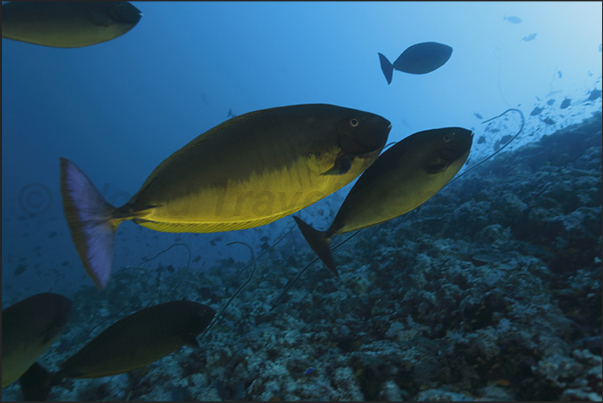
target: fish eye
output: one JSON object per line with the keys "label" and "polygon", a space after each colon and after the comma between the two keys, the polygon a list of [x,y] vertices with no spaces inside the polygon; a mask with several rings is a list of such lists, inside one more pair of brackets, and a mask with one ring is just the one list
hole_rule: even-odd
{"label": "fish eye", "polygon": [[449,135],[445,135],[444,134],[443,139],[446,142],[450,142],[451,140],[451,136]]}
{"label": "fish eye", "polygon": [[359,124],[359,123],[358,119],[354,118],[352,118],[349,123],[350,123],[350,125],[354,128],[358,126]]}

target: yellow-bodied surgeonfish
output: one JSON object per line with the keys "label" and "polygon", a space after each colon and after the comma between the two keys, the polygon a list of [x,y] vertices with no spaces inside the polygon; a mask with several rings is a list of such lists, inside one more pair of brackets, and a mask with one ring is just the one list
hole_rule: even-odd
{"label": "yellow-bodied surgeonfish", "polygon": [[61,189],[64,211],[75,246],[87,272],[100,289],[106,287],[111,269],[114,233],[121,222],[129,220],[150,229],[167,232],[216,232],[246,229],[264,225],[291,214],[329,195],[352,181],[372,164],[386,143],[391,127],[390,121],[376,114],[325,104],[310,104],[281,107],[252,112],[232,118],[196,138],[165,160],[153,171],[137,193],[123,206],[116,208],[108,204],[81,170],[69,160],[61,158]]}
{"label": "yellow-bodied surgeonfish", "polygon": [[316,230],[299,218],[294,218],[306,240],[325,265],[338,277],[338,272],[331,254],[330,241],[333,236],[369,227],[390,220],[406,213],[422,205],[446,185],[458,172],[468,158],[472,143],[473,133],[469,130],[457,127],[451,127],[418,132],[405,138],[387,150],[365,171],[352,188],[343,203],[329,229],[325,231]]}
{"label": "yellow-bodied surgeonfish", "polygon": [[149,307],[119,320],[102,332],[62,364],[58,372],[50,373],[37,363],[25,374],[21,377],[21,385],[26,400],[45,400],[51,387],[60,383],[67,378],[93,378],[109,376],[128,372],[145,366],[169,354],[185,345],[200,348],[196,338],[212,321],[217,312],[211,307],[191,301],[182,300],[169,302]]}
{"label": "yellow-bodied surgeonfish", "polygon": [[44,46],[64,48],[74,48],[87,46],[105,42],[125,34],[137,24],[142,15],[139,9],[126,1],[15,1],[2,5],[2,37]]}
{"label": "yellow-bodied surgeonfish", "polygon": [[41,293],[29,297],[14,304],[2,311],[2,388],[6,387],[19,378],[57,339],[61,334],[68,320],[71,310],[71,300],[61,295],[53,293]]}

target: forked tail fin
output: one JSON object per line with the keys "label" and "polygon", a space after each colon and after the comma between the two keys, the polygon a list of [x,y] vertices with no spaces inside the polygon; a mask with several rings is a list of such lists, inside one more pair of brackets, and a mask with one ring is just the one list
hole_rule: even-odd
{"label": "forked tail fin", "polygon": [[115,207],[107,203],[85,174],[73,163],[65,158],[60,159],[61,174],[60,178],[64,212],[74,244],[86,271],[98,288],[103,289],[108,283],[112,264],[114,235],[122,219],[114,218]]}
{"label": "forked tail fin", "polygon": [[298,217],[293,216],[302,234],[308,243],[328,269],[339,279],[339,276],[336,265],[332,257],[330,246],[331,237],[327,235],[327,231],[319,231],[313,228]]}
{"label": "forked tail fin", "polygon": [[380,53],[378,53],[382,70],[388,83],[389,84],[390,84],[392,80],[394,67],[384,55]]}
{"label": "forked tail fin", "polygon": [[19,379],[23,395],[23,401],[46,401],[52,387],[61,383],[60,375],[48,371],[37,362],[35,362]]}

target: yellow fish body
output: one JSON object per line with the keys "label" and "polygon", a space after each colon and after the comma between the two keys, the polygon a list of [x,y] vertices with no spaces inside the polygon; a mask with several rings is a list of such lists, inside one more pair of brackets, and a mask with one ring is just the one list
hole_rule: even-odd
{"label": "yellow fish body", "polygon": [[44,1],[16,1],[2,5],[2,37],[6,38],[50,47],[71,48],[88,46],[111,40],[124,34],[133,28],[138,22],[142,15],[138,9],[129,2],[99,1],[66,1],[62,2]]}
{"label": "yellow fish body", "polygon": [[427,201],[447,184],[461,169],[468,157],[472,144],[473,132],[462,128],[452,127],[419,132],[405,138],[387,150],[365,171],[352,188],[344,201],[331,225],[327,231],[318,231],[297,217],[294,217],[304,237],[323,262],[334,274],[338,275],[330,250],[330,241],[333,236],[369,227],[390,220],[415,209]]}
{"label": "yellow fish body", "polygon": [[374,162],[385,144],[391,127],[390,122],[375,114],[331,105],[312,104],[266,109],[238,116],[217,126],[193,140],[164,161],[152,172],[139,191],[124,206],[116,208],[108,204],[81,171],[67,159],[61,159],[61,189],[65,214],[77,250],[88,273],[100,289],[107,283],[111,266],[113,235],[121,221],[131,220],[140,225],[157,231],[172,232],[216,232],[246,229],[264,225],[291,214],[329,195],[352,181]]}
{"label": "yellow fish body", "polygon": [[42,293],[31,296],[12,305],[2,311],[2,388],[6,387],[23,375],[29,368],[56,340],[61,334],[63,329],[67,322],[71,309],[71,301],[67,298],[58,294],[50,293]]}

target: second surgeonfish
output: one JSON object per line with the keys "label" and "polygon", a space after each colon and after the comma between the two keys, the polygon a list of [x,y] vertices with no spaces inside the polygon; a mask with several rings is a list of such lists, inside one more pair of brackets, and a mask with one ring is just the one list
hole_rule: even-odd
{"label": "second surgeonfish", "polygon": [[267,224],[291,214],[318,201],[351,182],[372,164],[386,143],[391,127],[390,121],[371,113],[326,104],[311,104],[281,107],[252,112],[232,118],[196,138],[165,160],[153,171],[137,193],[123,206],[116,208],[108,203],[81,170],[69,160],[61,159],[61,190],[64,211],[76,249],[87,272],[99,288],[104,288],[108,282],[112,261],[114,235],[120,223],[127,220],[156,231],[208,233],[252,228]]}
{"label": "second surgeonfish", "polygon": [[168,302],[150,307],[119,320],[102,332],[62,364],[58,372],[51,374],[38,364],[32,367],[21,379],[21,384],[26,400],[45,400],[51,387],[60,383],[67,378],[93,378],[109,376],[124,373],[146,366],[186,345],[200,349],[196,337],[213,321],[216,311],[209,306],[190,301],[182,300]]}
{"label": "second surgeonfish", "polygon": [[2,5],[2,37],[29,43],[52,47],[67,48],[74,48],[92,45],[108,41],[118,37],[130,31],[138,22],[143,14],[137,8],[127,1],[120,2],[112,1],[65,1],[61,2],[45,1],[16,1]]}
{"label": "second surgeonfish", "polygon": [[423,42],[408,47],[396,60],[393,64],[382,54],[378,53],[382,70],[388,83],[391,83],[394,69],[403,72],[413,74],[424,74],[429,73],[437,69],[446,63],[451,56],[453,49],[447,45],[434,42]]}
{"label": "second surgeonfish", "polygon": [[24,299],[10,306],[2,311],[2,388],[6,387],[16,380],[30,368],[34,363],[57,339],[61,334],[69,318],[72,304],[69,299],[61,295],[53,293],[40,293]]}
{"label": "second surgeonfish", "polygon": [[446,185],[459,171],[469,156],[474,134],[469,130],[457,127],[451,127],[418,132],[402,140],[384,152],[369,169],[365,171],[352,188],[343,203],[329,229],[325,231],[316,230],[299,218],[294,218],[306,240],[325,265],[338,277],[337,269],[330,250],[330,242],[333,236],[365,228],[396,218],[422,205]]}

